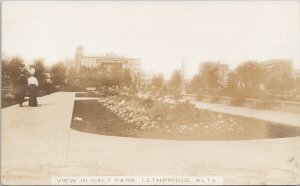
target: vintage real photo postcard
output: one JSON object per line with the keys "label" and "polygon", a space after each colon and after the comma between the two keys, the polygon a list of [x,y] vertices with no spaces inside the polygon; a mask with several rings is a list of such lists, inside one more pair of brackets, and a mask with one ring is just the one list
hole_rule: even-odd
{"label": "vintage real photo postcard", "polygon": [[12,1],[4,0],[1,4],[1,45],[1,183],[5,185],[279,185],[300,184],[300,0],[280,1],[81,1]]}

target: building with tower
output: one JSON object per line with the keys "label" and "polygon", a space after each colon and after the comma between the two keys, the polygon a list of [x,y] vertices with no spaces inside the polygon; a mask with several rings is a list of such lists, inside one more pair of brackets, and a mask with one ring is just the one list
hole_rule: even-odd
{"label": "building with tower", "polygon": [[73,59],[67,59],[65,60],[65,64],[68,70],[69,70],[73,69],[76,73],[80,73],[81,70],[93,69],[102,73],[104,72],[108,77],[112,77],[114,72],[113,69],[116,70],[129,70],[133,81],[135,82],[135,86],[139,87],[141,75],[140,62],[140,60],[135,58],[130,58],[116,55],[112,53],[109,53],[105,55],[94,56],[86,55],[84,52],[83,47],[78,47],[75,52],[75,58]]}
{"label": "building with tower", "polygon": [[83,47],[78,47],[75,52],[75,58],[70,60],[71,59],[66,59],[65,62],[67,69],[74,69],[78,74],[82,68],[95,68],[99,70],[100,71],[105,71],[108,73],[110,73],[112,69],[117,69],[122,70],[126,69],[130,71],[133,79],[137,80],[136,81],[140,78],[141,74],[140,64],[140,60],[135,58],[131,58],[120,56],[118,56],[112,53],[109,53],[105,55],[93,56],[85,55],[84,52]]}
{"label": "building with tower", "polygon": [[135,58],[131,58],[120,56],[118,56],[112,53],[109,53],[105,55],[96,56],[92,56],[84,55],[84,51],[82,47],[78,47],[75,53],[75,59],[73,60],[66,60],[66,66],[71,67],[73,67],[76,71],[78,73],[82,67],[91,68],[96,68],[109,71],[113,68],[128,69],[134,74],[140,73],[140,60]]}

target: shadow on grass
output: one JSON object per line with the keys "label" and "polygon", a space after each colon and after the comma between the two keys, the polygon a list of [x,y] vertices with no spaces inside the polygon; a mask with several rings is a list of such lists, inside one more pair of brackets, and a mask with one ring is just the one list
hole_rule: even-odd
{"label": "shadow on grass", "polygon": [[[1,104],[2,109],[8,107],[19,104],[17,100],[15,99],[3,99],[2,97]],[[28,102],[29,100],[28,96],[29,95],[25,96],[24,100],[23,107],[27,107],[28,106]],[[43,95],[38,95],[38,99],[40,97],[43,97],[48,95],[50,94],[41,94]],[[37,106],[44,106],[49,105],[51,104],[40,104]]]}
{"label": "shadow on grass", "polygon": [[[79,131],[97,134],[103,135],[120,136],[128,137],[132,136],[135,130],[128,127],[128,125],[119,118],[115,116],[115,114],[111,112],[94,100],[76,100],[74,104],[73,115],[71,124],[71,128]],[[82,118],[82,121],[75,119],[77,118]]]}

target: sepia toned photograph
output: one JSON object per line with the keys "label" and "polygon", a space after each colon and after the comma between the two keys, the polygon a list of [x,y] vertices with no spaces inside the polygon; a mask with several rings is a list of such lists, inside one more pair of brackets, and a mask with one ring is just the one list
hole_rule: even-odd
{"label": "sepia toned photograph", "polygon": [[300,0],[214,1],[202,0],[194,1],[16,1],[2,0],[1,6],[1,184],[6,185],[300,185]]}

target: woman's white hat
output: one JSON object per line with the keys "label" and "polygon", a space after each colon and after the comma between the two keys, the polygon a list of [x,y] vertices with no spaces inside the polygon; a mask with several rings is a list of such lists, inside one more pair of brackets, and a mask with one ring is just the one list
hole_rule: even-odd
{"label": "woman's white hat", "polygon": [[30,75],[34,75],[35,74],[35,70],[36,69],[32,68],[30,70]]}

